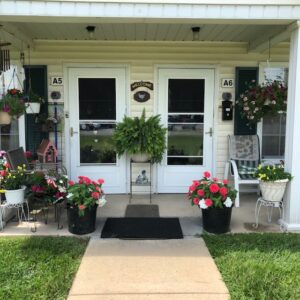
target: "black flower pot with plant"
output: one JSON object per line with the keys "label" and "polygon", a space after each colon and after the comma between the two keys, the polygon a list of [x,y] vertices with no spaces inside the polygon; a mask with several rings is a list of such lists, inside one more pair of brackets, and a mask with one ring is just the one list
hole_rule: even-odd
{"label": "black flower pot with plant", "polygon": [[225,233],[230,231],[230,225],[231,219],[232,207],[229,207],[219,208],[212,207],[208,209],[202,209],[202,213],[203,227],[204,230],[209,233],[220,234]]}
{"label": "black flower pot with plant", "polygon": [[69,232],[80,235],[91,233],[95,231],[96,221],[97,207],[99,206],[95,205],[90,207],[85,208],[82,215],[79,213],[79,209],[78,206],[70,206],[70,204],[67,208],[68,226]]}

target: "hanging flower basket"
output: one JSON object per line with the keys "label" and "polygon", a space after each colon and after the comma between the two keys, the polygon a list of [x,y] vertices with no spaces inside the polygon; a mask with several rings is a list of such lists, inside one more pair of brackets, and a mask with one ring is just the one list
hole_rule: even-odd
{"label": "hanging flower basket", "polygon": [[0,111],[0,125],[9,125],[11,122],[12,117],[6,112],[2,111]]}
{"label": "hanging flower basket", "polygon": [[236,103],[242,110],[242,116],[248,121],[248,125],[255,124],[261,121],[264,116],[273,116],[279,113],[286,112],[287,104],[287,88],[283,82],[277,81],[268,82],[267,84],[256,84],[254,79],[248,86],[248,87],[240,97]]}
{"label": "hanging flower basket", "polygon": [[26,108],[26,113],[29,114],[38,114],[40,111],[40,105],[42,104],[35,102],[28,102],[25,104]]}

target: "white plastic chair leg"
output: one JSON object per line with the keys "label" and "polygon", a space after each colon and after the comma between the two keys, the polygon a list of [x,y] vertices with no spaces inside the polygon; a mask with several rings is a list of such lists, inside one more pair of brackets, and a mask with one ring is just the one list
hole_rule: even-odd
{"label": "white plastic chair leg", "polygon": [[230,165],[228,161],[225,163],[224,178],[225,179],[227,180],[228,179],[229,171],[229,165]]}

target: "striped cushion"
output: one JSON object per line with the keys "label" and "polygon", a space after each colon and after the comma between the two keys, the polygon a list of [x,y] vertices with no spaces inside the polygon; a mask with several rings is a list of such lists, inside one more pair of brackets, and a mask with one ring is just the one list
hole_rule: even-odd
{"label": "striped cushion", "polygon": [[259,161],[254,161],[240,160],[236,160],[237,167],[239,175],[241,179],[257,179],[253,176],[256,171]]}

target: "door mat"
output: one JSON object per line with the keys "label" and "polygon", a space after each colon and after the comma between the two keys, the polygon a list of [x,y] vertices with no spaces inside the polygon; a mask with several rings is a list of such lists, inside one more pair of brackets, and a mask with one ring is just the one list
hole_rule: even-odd
{"label": "door mat", "polygon": [[183,239],[183,234],[181,228],[180,223],[178,218],[139,218],[135,217],[133,218],[108,218],[105,223],[101,234],[101,238],[108,238],[131,239]]}
{"label": "door mat", "polygon": [[125,217],[141,217],[145,218],[154,217],[159,217],[159,206],[157,205],[133,204],[129,204],[131,205],[127,205],[125,215]]}

